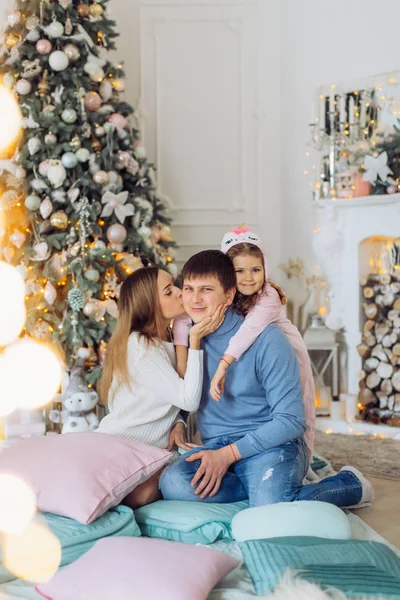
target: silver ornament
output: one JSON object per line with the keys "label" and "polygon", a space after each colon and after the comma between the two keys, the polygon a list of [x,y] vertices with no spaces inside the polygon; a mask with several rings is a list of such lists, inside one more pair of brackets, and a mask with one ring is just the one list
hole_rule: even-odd
{"label": "silver ornament", "polygon": [[61,160],[64,167],[68,169],[72,169],[73,168],[77,165],[78,161],[77,157],[76,157],[75,153],[71,152],[67,152],[62,155]]}
{"label": "silver ornament", "polygon": [[57,139],[56,135],[51,132],[47,134],[46,133],[44,140],[46,145],[55,145],[57,141]]}
{"label": "silver ornament", "polygon": [[53,207],[51,202],[49,198],[47,197],[41,202],[40,207],[40,212],[43,219],[47,219],[50,215],[52,213]]}
{"label": "silver ornament", "polygon": [[39,138],[35,136],[29,139],[27,144],[29,153],[32,156],[38,152],[42,144],[40,138]]}

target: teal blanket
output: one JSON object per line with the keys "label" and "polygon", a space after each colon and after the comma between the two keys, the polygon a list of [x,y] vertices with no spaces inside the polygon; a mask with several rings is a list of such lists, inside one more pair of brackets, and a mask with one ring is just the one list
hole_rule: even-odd
{"label": "teal blanket", "polygon": [[[40,513],[36,515],[35,519],[41,522],[45,521],[50,529],[60,541],[62,552],[61,566],[69,564],[77,559],[83,554],[87,552],[100,538],[111,536],[140,536],[141,532],[136,522],[133,511],[128,507],[121,505],[108,511],[94,522],[88,525],[84,525],[68,518],[48,513]],[[1,562],[0,567],[0,584],[15,579],[15,576],[8,571]]]}

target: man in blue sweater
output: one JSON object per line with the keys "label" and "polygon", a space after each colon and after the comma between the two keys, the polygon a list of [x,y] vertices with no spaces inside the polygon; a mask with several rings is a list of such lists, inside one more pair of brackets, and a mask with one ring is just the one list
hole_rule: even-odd
{"label": "man in blue sweater", "polygon": [[[354,467],[344,467],[339,474],[316,484],[302,485],[308,469],[308,452],[303,437],[306,426],[297,358],[286,336],[277,325],[268,325],[249,349],[230,367],[223,394],[219,402],[214,401],[209,394],[211,380],[232,336],[237,332],[244,318],[228,308],[222,325],[204,340],[204,382],[201,402],[198,413],[198,423],[204,447],[188,452],[165,470],[160,479],[160,487],[165,500],[178,500],[216,502],[233,502],[248,499],[251,506],[294,500],[316,500],[325,501],[342,507],[360,505],[373,500],[372,485]],[[183,299],[185,310],[195,323],[214,313],[219,304],[232,304],[236,289],[236,276],[230,258],[215,249],[195,254],[186,264],[183,270]]]}

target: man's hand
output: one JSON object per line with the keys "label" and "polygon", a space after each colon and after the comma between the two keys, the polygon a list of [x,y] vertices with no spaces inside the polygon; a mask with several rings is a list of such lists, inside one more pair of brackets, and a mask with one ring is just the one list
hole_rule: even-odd
{"label": "man's hand", "polygon": [[217,450],[206,450],[195,453],[186,459],[187,462],[192,462],[196,460],[201,460],[201,464],[191,482],[192,487],[197,485],[195,492],[202,500],[208,496],[212,497],[216,495],[220,487],[222,480],[231,464],[235,462],[234,454],[231,447],[227,446]]}
{"label": "man's hand", "polygon": [[186,425],[182,422],[178,422],[173,425],[170,431],[169,436],[169,440],[167,450],[171,451],[175,445],[176,446],[185,450],[188,450],[199,447],[198,445],[189,443],[187,440],[186,431]]}

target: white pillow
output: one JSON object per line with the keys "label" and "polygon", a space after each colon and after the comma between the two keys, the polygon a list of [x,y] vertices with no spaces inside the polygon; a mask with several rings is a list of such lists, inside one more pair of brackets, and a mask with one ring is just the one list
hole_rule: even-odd
{"label": "white pillow", "polygon": [[235,540],[239,542],[250,540],[265,539],[278,537],[299,536],[312,536],[331,539],[351,539],[350,523],[342,510],[334,505],[317,501],[298,501],[294,502],[280,503],[255,507],[243,510],[236,514],[232,521],[232,533]]}

